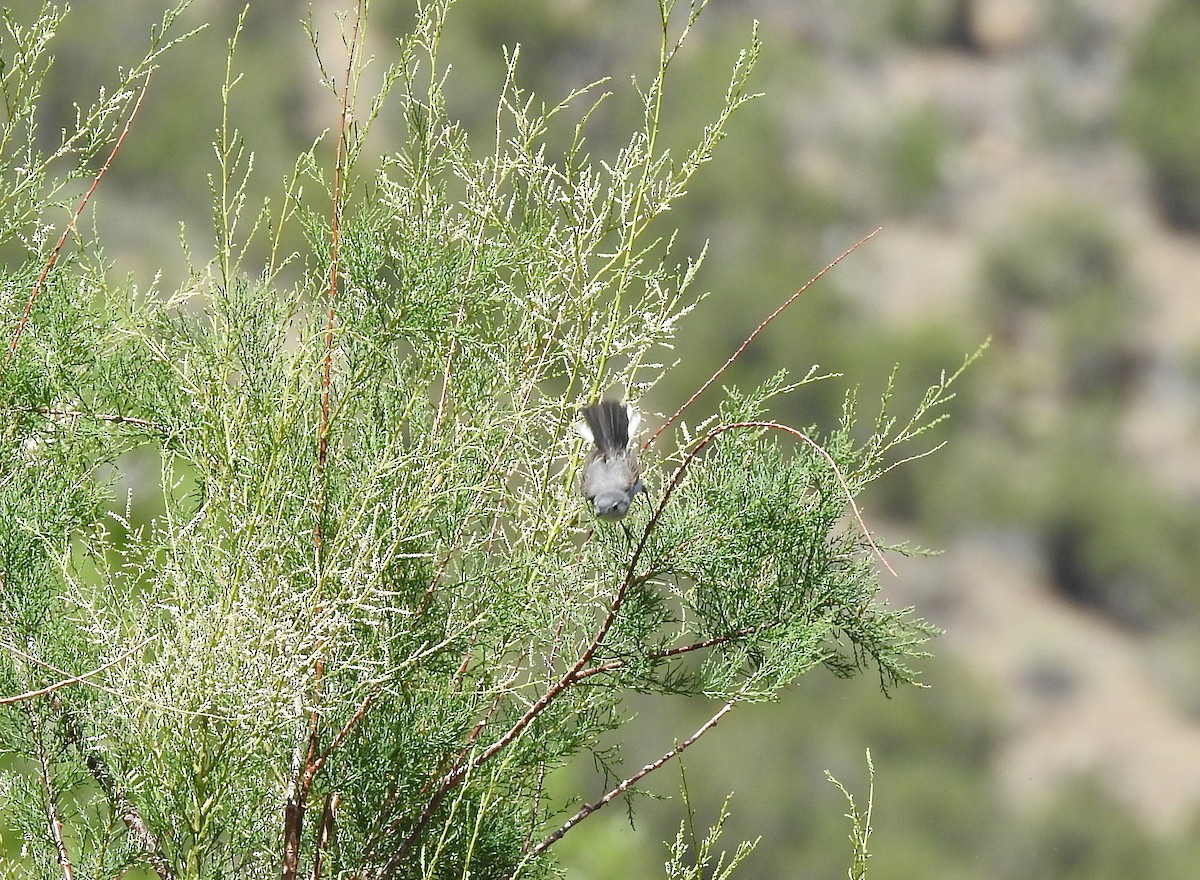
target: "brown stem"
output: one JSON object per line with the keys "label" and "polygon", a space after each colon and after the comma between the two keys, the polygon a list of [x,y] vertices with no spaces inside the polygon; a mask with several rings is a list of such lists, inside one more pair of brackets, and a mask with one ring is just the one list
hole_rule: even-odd
{"label": "brown stem", "polygon": [[[327,485],[326,481],[331,411],[332,354],[335,335],[343,176],[345,169],[345,147],[349,126],[351,85],[358,49],[364,10],[360,0],[350,41],[344,84],[340,102],[339,128],[335,151],[332,204],[328,301],[321,387],[317,469],[320,494],[317,500],[314,533],[315,572],[314,589],[319,593],[322,584],[324,552],[324,523]],[[284,832],[281,880],[297,880],[300,844],[309,789],[328,752],[319,759],[320,718],[318,708],[310,711],[307,753],[302,762],[298,760],[289,787],[289,794],[284,813]],[[318,655],[315,671],[316,706],[320,702],[325,660]],[[318,601],[316,613],[321,613]]]}
{"label": "brown stem", "polygon": [[[143,648],[157,637],[152,636],[108,662],[87,672],[64,679],[39,689],[8,697],[0,698],[0,705],[11,704],[49,694],[73,684],[82,682],[116,665],[125,659]],[[4,645],[0,645],[4,647],[11,647]]]}
{"label": "brown stem", "polygon": [[297,877],[299,855],[300,837],[305,809],[305,801],[299,790],[299,783],[294,781],[289,790],[289,795],[284,812],[284,849],[281,876],[284,880],[293,880]]}
{"label": "brown stem", "polygon": [[690,737],[678,744],[655,761],[646,765],[596,801],[585,805],[554,832],[542,841],[530,851],[529,857],[534,858],[565,835],[572,828],[592,813],[606,805],[629,789],[647,775],[663,766],[693,744],[716,725],[726,713],[732,710],[734,704],[731,702],[726,704],[707,721]]}
{"label": "brown stem", "polygon": [[320,880],[323,864],[323,858],[333,837],[336,814],[340,801],[340,792],[330,792],[325,799],[320,824],[318,829],[313,867],[312,880]]}
{"label": "brown stem", "polygon": [[49,760],[43,739],[41,721],[32,705],[25,705],[32,731],[38,759],[39,773],[46,801],[46,812],[50,833],[57,852],[57,857],[64,880],[73,880],[73,869],[65,843],[62,822],[59,816],[56,801],[57,796],[54,788]]}
{"label": "brown stem", "polygon": [[370,693],[364,699],[357,710],[334,737],[329,745],[316,760],[314,772],[318,772],[327,759],[340,745],[353,729],[363,718],[375,699],[376,694]]}
{"label": "brown stem", "polygon": [[75,229],[79,218],[92,197],[100,182],[104,178],[121,147],[139,110],[149,85],[151,74],[147,73],[146,80],[137,98],[121,133],[118,137],[108,157],[85,193],[45,264],[39,277],[31,291],[26,303],[24,311],[9,346],[3,366],[0,370],[0,379],[6,373],[15,354],[16,348],[27,324],[34,305],[69,235]]}
{"label": "brown stem", "polygon": [[[310,713],[307,749],[304,758],[296,762],[294,775],[289,785],[289,794],[284,813],[284,836],[282,880],[294,880],[298,875],[300,843],[309,790],[319,767],[317,760],[320,730],[318,709],[314,708]],[[324,670],[324,658],[318,658],[315,671],[316,687],[319,696]]]}
{"label": "brown stem", "polygon": [[762,331],[807,290],[833,268],[867,241],[881,231],[881,227],[876,229],[853,245],[832,261],[797,290],[781,305],[757,326],[725,363],[665,421],[642,446],[647,449],[666,428],[674,422],[699,396],[713,384],[717,379],[745,350]]}

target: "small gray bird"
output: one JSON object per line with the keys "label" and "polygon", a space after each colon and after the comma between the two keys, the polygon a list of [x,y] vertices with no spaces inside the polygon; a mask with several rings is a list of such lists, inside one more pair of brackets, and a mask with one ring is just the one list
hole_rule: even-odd
{"label": "small gray bird", "polygon": [[641,417],[633,407],[620,401],[604,400],[582,409],[583,422],[577,425],[578,432],[595,447],[588,455],[583,465],[582,480],[582,493],[593,505],[596,516],[605,520],[614,521],[622,519],[627,513],[635,495],[644,488],[640,480],[636,446],[632,441]]}

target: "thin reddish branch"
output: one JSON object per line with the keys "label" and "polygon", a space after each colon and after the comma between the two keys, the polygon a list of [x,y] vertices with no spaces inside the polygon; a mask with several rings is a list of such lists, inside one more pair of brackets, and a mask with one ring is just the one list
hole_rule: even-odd
{"label": "thin reddish branch", "polygon": [[[396,849],[380,871],[380,878],[387,878],[394,872],[453,786],[440,784],[414,823],[407,836]],[[501,706],[510,686],[518,676],[520,668],[519,663],[512,675],[502,684],[489,709],[479,720],[456,757],[449,771],[442,776],[443,781],[464,766],[463,762],[488,722],[493,718]],[[382,838],[395,834],[403,819],[402,815],[388,824],[381,835],[377,837],[367,846],[367,852],[371,853]],[[435,780],[430,778],[420,792],[426,792]],[[464,770],[464,774],[477,765],[473,764]],[[395,802],[393,798],[388,801],[389,806]]]}
{"label": "thin reddish branch", "polygon": [[16,348],[32,313],[32,309],[52,270],[69,235],[76,227],[78,220],[86,206],[90,201],[100,182],[104,178],[123,144],[142,103],[150,82],[150,73],[147,73],[145,82],[136,100],[128,118],[108,157],[94,179],[59,238],[29,296],[22,316],[9,346],[3,366],[0,370],[0,379],[4,376],[15,355]]}
{"label": "thin reddish branch", "polygon": [[[300,842],[309,791],[318,768],[316,757],[319,746],[320,714],[316,707],[310,710],[306,752],[302,760],[295,763],[296,773],[289,786],[288,798],[284,810],[284,828],[283,855],[281,875],[282,880],[295,880],[298,874]],[[324,672],[324,658],[318,657],[314,674],[315,681],[314,685],[318,700],[321,692]]]}
{"label": "thin reddish branch", "polygon": [[644,531],[631,565],[635,563],[658,520],[668,500],[680,483],[686,470],[704,448],[721,434],[727,431],[740,428],[763,428],[791,434],[809,445],[828,462],[847,499],[849,505],[866,541],[885,568],[892,574],[896,574],[873,539],[851,491],[840,469],[828,451],[804,432],[787,425],[771,421],[748,421],[722,425],[709,431],[687,454],[673,475],[660,501]]}
{"label": "thin reddish branch", "polygon": [[[633,582],[632,573],[632,564],[610,605],[609,611],[592,641],[568,671],[544,694],[498,739],[467,766],[454,769],[443,778],[439,787],[447,790],[455,785],[470,771],[486,762],[510,743],[564,690],[572,684],[578,674],[592,658],[614,623],[625,596]],[[634,563],[637,556],[635,552]]]}
{"label": "thin reddish branch", "polygon": [[[452,768],[461,767],[463,761],[471,748],[477,741],[483,730],[499,710],[512,684],[516,681],[520,671],[520,663],[518,662],[511,676],[502,683],[487,712],[479,719],[468,738],[466,743],[456,757]],[[424,790],[428,788],[428,783]]]}
{"label": "thin reddish branch", "polygon": [[732,363],[737,360],[754,339],[787,308],[827,273],[867,241],[881,231],[881,226],[861,239],[828,264],[790,296],[787,300],[758,325],[721,367],[707,380],[665,421],[643,445],[644,449],[649,447],[666,428],[675,422],[679,417],[703,392],[707,390]]}
{"label": "thin reddish branch", "polygon": [[719,710],[692,735],[621,783],[596,801],[585,805],[554,832],[543,840],[529,852],[529,857],[534,858],[555,843],[590,814],[603,807],[635,785],[643,778],[666,764],[692,745],[716,725],[735,705],[730,701]]}
{"label": "thin reddish branch", "polygon": [[787,425],[771,421],[747,421],[718,426],[707,433],[686,456],[676,471],[645,532],[638,548],[640,552],[668,499],[681,480],[686,469],[702,450],[718,436],[727,431],[739,428],[762,428],[781,431],[792,435],[809,445],[828,462],[847,499],[849,505],[866,541],[882,564],[892,575],[896,574],[873,539],[851,491],[840,469],[828,451],[804,432]]}
{"label": "thin reddish branch", "polygon": [[317,759],[314,773],[319,771],[321,767],[329,757],[340,745],[353,729],[362,719],[372,704],[376,695],[370,692],[356,711],[335,736],[329,745]]}
{"label": "thin reddish branch", "polygon": [[[310,712],[309,724],[308,750],[305,758],[305,767],[302,777],[302,792],[306,794],[319,768],[317,762],[320,727],[320,712],[315,708]],[[325,662],[323,657],[318,657],[315,664],[314,674],[316,693],[320,695],[323,683]],[[322,644],[319,649],[324,649]]]}
{"label": "thin reddish branch", "polygon": [[[362,20],[362,11],[359,7],[349,47],[349,54],[340,104],[339,129],[335,150],[335,162],[333,178],[328,303],[321,391],[321,408],[318,444],[318,469],[323,478],[327,460],[331,410],[330,397],[332,374],[332,357],[336,318],[337,288],[340,246],[340,223],[342,211],[342,189],[345,158],[344,153],[348,127],[351,80],[358,47],[359,30]],[[322,535],[320,517],[317,523],[316,537],[319,553]]]}
{"label": "thin reddish branch", "polygon": [[735,632],[710,638],[702,641],[657,652],[651,655],[652,659],[664,659],[670,657],[677,656],[694,651],[717,646],[754,633],[754,628],[747,627]]}
{"label": "thin reddish branch", "polygon": [[[321,388],[321,405],[318,432],[318,482],[321,488],[317,501],[314,534],[315,576],[313,589],[319,592],[323,575],[325,497],[331,411],[332,358],[336,321],[337,291],[345,151],[349,125],[351,85],[359,47],[359,40],[364,11],[360,0],[351,36],[343,89],[340,101],[339,126],[333,180],[328,300]],[[307,752],[289,786],[289,795],[284,811],[284,826],[281,880],[297,880],[300,844],[308,796],[313,780],[335,745],[320,754],[320,714],[318,708],[323,687],[324,657],[317,656],[314,672],[315,707],[310,711]],[[339,735],[343,737],[353,725],[355,715]],[[314,613],[320,615],[319,601]]]}

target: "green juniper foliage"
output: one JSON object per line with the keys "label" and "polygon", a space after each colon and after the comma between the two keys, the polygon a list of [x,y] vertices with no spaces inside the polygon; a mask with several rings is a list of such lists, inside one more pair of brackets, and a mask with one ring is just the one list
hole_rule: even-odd
{"label": "green juniper foliage", "polygon": [[731,796],[726,798],[721,808],[715,825],[701,838],[696,829],[696,811],[691,802],[685,774],[681,766],[681,799],[685,814],[675,840],[670,847],[670,859],[664,866],[667,880],[702,880],[706,877],[711,877],[715,880],[728,880],[738,866],[753,850],[761,839],[741,842],[731,857],[724,851],[717,852],[715,848],[724,831],[724,823],[728,819]]}
{"label": "green juniper foliage", "polygon": [[[352,62],[348,87],[326,69],[334,109],[344,101],[340,148],[320,143],[300,158],[280,204],[248,207],[249,148],[227,122],[215,135],[214,256],[169,297],[110,279],[95,241],[51,255],[62,197],[93,177],[171,34],[176,9],[154,31],[150,52],[47,153],[34,136],[36,102],[60,11],[49,5],[31,25],[4,16],[4,139],[0,149],[0,241],[9,252],[0,303],[12,350],[0,390],[0,768],[0,810],[22,845],[0,855],[20,876],[110,878],[133,865],[158,878],[287,877],[503,878],[553,875],[552,843],[581,804],[551,801],[545,777],[619,728],[629,692],[702,694],[732,704],[773,698],[798,676],[821,664],[844,676],[875,668],[885,689],[907,681],[930,627],[876,601],[879,555],[849,500],[895,461],[895,449],[935,422],[953,376],[933,387],[909,423],[881,415],[866,443],[854,439],[854,402],[831,432],[797,432],[769,422],[770,399],[805,386],[780,376],[752,392],[728,390],[718,412],[693,432],[680,420],[641,453],[648,491],[621,527],[596,522],[575,488],[583,441],[570,429],[578,408],[616,386],[642,400],[667,368],[676,324],[700,301],[690,288],[698,262],[679,262],[662,217],[711,155],[746,92],[759,47],[756,33],[734,64],[727,94],[691,153],[676,155],[659,146],[668,69],[704,3],[675,11],[661,0],[662,50],[655,77],[638,85],[645,121],[616,155],[592,157],[583,134],[605,97],[596,83],[549,107],[520,89],[515,48],[497,104],[493,151],[478,156],[446,110],[440,43],[449,2],[423,2],[375,101],[353,108],[365,61]],[[405,143],[370,172],[355,173],[384,98],[403,112]],[[115,479],[147,459],[156,464],[129,498],[115,497]],[[346,19],[346,48],[359,59],[367,4]],[[303,228],[308,249],[285,255],[283,229]],[[235,28],[223,101],[236,94]],[[568,148],[552,152],[550,132],[565,124]],[[265,267],[247,262],[265,240]]]}

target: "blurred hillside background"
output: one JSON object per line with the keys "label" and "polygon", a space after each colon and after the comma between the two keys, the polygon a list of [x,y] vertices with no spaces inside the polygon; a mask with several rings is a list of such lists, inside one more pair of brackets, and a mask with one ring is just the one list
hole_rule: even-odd
{"label": "blurred hillside background", "polygon": [[[871,496],[864,514],[881,537],[946,550],[941,558],[900,560],[886,591],[945,629],[922,670],[926,688],[883,699],[871,678],[845,683],[818,671],[778,705],[741,708],[686,757],[698,822],[711,824],[727,791],[736,791],[726,841],[764,835],[743,873],[760,878],[843,877],[850,857],[844,800],[822,775],[828,769],[865,801],[867,748],[877,769],[870,878],[1146,878],[1194,876],[1200,860],[1200,52],[1200,1],[1182,0],[712,0],[668,87],[668,136],[686,144],[709,116],[756,18],[766,44],[753,86],[765,95],[735,118],[731,133],[673,219],[690,254],[710,245],[697,287],[712,292],[701,320],[686,323],[676,351],[682,362],[644,405],[670,412],[780,303],[839,252],[879,225],[884,230],[805,295],[752,346],[724,381],[746,386],[784,367],[802,376],[813,363],[845,377],[808,387],[779,418],[799,424],[833,425],[846,389],[859,384],[863,402],[876,401],[893,364],[900,364],[896,413],[990,335],[993,345],[962,382],[940,453],[894,473]],[[161,270],[166,292],[182,280],[181,238],[202,259],[210,242],[209,184],[227,45],[243,0],[195,0],[186,20],[212,24],[166,56],[128,141],[96,198],[95,222],[115,273],[145,285]],[[631,76],[650,76],[657,53],[655,0],[464,0],[451,11],[445,49],[451,110],[486,150],[507,46],[521,45],[520,82],[549,103],[606,74],[613,95],[591,121],[592,155],[610,154],[638,121]],[[258,195],[278,196],[295,155],[337,119],[300,21],[307,7],[291,0],[253,0],[240,47],[233,119],[255,152]],[[44,106],[47,140],[143,49],[164,0],[81,1],[59,34]],[[640,802],[635,834],[618,808],[563,841],[569,878],[657,876],[683,808],[677,799]],[[624,755],[637,768],[692,731],[712,710],[681,699],[673,716],[644,714],[632,722],[646,747]],[[382,70],[412,14],[410,2],[375,3],[368,40]],[[333,12],[347,5],[321,0],[312,7],[327,65],[344,68]],[[375,154],[393,150],[400,122],[387,114],[373,133]],[[32,20],[41,3],[9,4],[17,20]],[[673,795],[678,777],[666,770],[656,790]]]}

